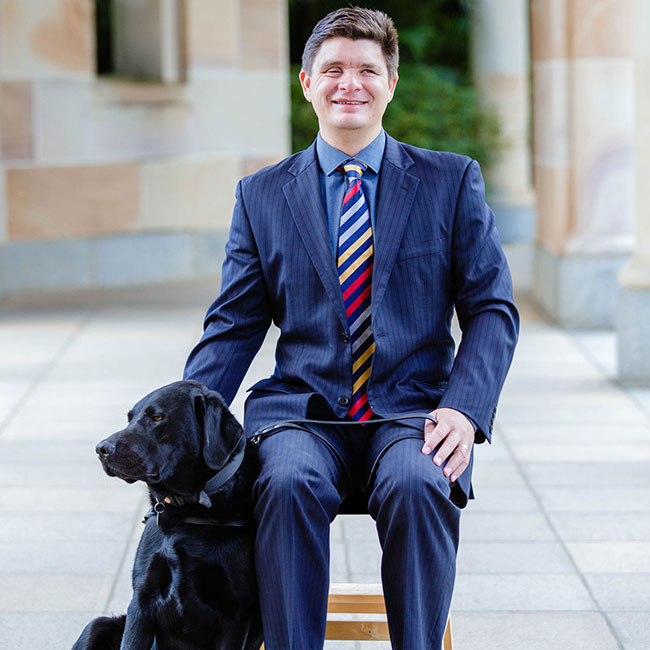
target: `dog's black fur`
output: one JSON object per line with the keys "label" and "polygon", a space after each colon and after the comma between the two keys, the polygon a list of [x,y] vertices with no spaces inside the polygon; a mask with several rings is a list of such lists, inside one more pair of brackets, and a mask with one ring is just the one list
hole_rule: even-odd
{"label": "dog's black fur", "polygon": [[[125,617],[98,617],[87,625],[71,650],[258,650],[263,640],[253,561],[253,539],[251,488],[257,471],[255,448],[247,442],[243,463],[235,475],[210,495],[211,507],[204,495],[198,500],[205,483],[227,464],[245,434],[219,395],[196,382],[178,381],[152,392],[137,403],[129,414],[128,426],[98,444],[97,450],[105,472],[129,482],[143,481],[148,485],[152,504],[170,499],[159,519],[155,516],[148,517],[136,555],[132,577],[134,594]],[[247,526],[188,524],[186,517],[222,524],[238,520],[247,522]]]}

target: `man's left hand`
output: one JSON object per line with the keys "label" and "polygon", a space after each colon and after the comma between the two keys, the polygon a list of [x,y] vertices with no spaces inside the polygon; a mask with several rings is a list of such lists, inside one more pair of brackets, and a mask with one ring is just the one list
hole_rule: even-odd
{"label": "man's left hand", "polygon": [[429,420],[425,420],[424,433],[425,442],[421,452],[428,455],[437,447],[433,461],[439,467],[447,459],[447,463],[443,471],[444,475],[450,478],[451,482],[455,482],[468,466],[475,434],[473,425],[464,414],[450,408],[441,408],[430,412],[439,424],[435,425]]}

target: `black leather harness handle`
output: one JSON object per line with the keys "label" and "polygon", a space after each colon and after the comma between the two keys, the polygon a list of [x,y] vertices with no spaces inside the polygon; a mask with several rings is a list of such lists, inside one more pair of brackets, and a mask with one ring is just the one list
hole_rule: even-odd
{"label": "black leather harness handle", "polygon": [[359,426],[367,424],[375,424],[399,421],[413,419],[426,419],[436,425],[437,421],[430,413],[420,412],[411,412],[407,413],[364,421],[363,422],[355,421],[304,419],[286,420],[275,423],[262,428],[256,431],[250,439],[253,445],[258,446],[264,438],[283,429],[290,428],[297,428],[303,430],[309,431],[307,425],[312,424],[338,425],[341,426]]}

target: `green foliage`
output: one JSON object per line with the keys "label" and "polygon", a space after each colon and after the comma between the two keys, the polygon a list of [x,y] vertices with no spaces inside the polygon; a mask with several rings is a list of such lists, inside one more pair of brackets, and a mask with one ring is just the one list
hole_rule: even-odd
{"label": "green foliage", "polygon": [[453,68],[463,73],[467,72],[468,60],[469,8],[473,0],[427,0],[423,2],[404,2],[404,0],[374,0],[368,3],[361,0],[290,0],[289,4],[290,16],[290,54],[292,63],[299,63],[303,47],[315,24],[329,12],[346,5],[356,5],[381,10],[391,16],[399,33],[401,61],[405,63],[418,62]]}
{"label": "green foliage", "polygon": [[292,65],[290,69],[291,115],[291,125],[292,151],[295,152],[307,148],[315,138],[318,131],[318,122],[311,104],[304,97],[298,77],[300,70],[300,65]]}
{"label": "green foliage", "polygon": [[498,121],[495,116],[486,112],[480,105],[478,94],[471,85],[464,83],[455,75],[447,70],[420,64],[406,64],[400,67],[400,76],[394,98],[387,108],[383,123],[387,132],[397,139],[423,148],[448,151],[464,154],[478,160],[485,166],[489,165],[500,148]]}
{"label": "green foliage", "polygon": [[[464,154],[476,159],[484,166],[489,165],[500,148],[498,124],[496,118],[481,109],[476,91],[451,71],[422,64],[403,64],[399,70],[400,77],[394,97],[388,108],[384,118],[384,126],[387,132],[398,140],[429,149],[451,151]],[[293,65],[291,73],[292,129],[292,145],[294,152],[306,148],[313,140],[318,130],[317,119],[310,104],[304,99],[298,79],[299,66]]]}

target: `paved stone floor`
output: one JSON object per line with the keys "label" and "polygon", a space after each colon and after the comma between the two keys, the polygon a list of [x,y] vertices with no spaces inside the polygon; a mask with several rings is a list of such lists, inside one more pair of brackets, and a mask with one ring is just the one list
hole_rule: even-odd
{"label": "paved stone floor", "polygon": [[[477,447],[474,480],[477,498],[463,513],[458,575],[452,610],[455,650],[650,650],[650,390],[625,390],[614,381],[614,339],[610,333],[566,333],[547,323],[524,296],[517,299],[524,318],[521,339],[499,409],[494,444]],[[105,477],[95,456],[94,443],[123,426],[128,409],[140,395],[179,377],[186,356],[201,330],[201,318],[217,286],[195,284],[5,300],[0,307],[0,650],[69,649],[84,624],[97,613],[123,613],[130,597],[129,573],[146,503],[144,489]],[[338,517],[332,528],[333,581],[379,582],[379,548],[370,517]],[[244,388],[269,371],[273,361],[271,334],[244,383]],[[328,648],[387,648],[388,644],[327,644]],[[245,391],[234,402],[234,411],[241,415]]]}

